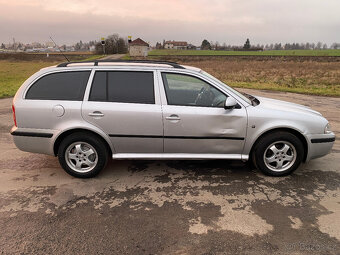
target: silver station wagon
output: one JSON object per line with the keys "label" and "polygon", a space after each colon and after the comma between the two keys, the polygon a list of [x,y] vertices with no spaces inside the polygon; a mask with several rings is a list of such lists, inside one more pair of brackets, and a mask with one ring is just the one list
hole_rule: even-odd
{"label": "silver station wagon", "polygon": [[200,69],[171,62],[149,61],[94,61],[90,62],[72,62],[42,69],[26,80],[17,92],[13,101],[13,112],[15,124],[11,130],[16,146],[23,151],[47,154],[57,156],[61,165],[67,173],[77,177],[93,177],[105,167],[109,157],[116,159],[226,159],[247,161],[251,160],[263,173],[274,176],[286,175],[298,168],[301,163],[328,154],[332,148],[335,138],[328,122],[321,114],[305,106],[267,98],[258,97],[238,92]]}

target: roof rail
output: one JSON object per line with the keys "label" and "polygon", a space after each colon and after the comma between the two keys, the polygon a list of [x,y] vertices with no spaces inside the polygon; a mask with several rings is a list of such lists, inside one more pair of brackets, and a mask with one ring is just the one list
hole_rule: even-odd
{"label": "roof rail", "polygon": [[65,62],[58,65],[56,66],[59,67],[66,67],[70,64],[92,63],[94,63],[94,66],[98,66],[98,63],[112,62],[115,63],[141,63],[158,64],[162,64],[169,65],[175,68],[184,69],[186,69],[185,68],[177,63],[173,62],[164,61],[148,60],[126,60],[117,59],[113,60],[99,60],[87,61],[69,62]]}

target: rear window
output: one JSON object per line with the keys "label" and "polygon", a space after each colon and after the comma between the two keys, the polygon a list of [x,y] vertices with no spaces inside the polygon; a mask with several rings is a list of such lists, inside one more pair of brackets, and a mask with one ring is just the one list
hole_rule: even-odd
{"label": "rear window", "polygon": [[130,103],[153,104],[155,103],[154,88],[154,83],[153,72],[145,72],[123,71],[97,71],[94,78],[90,94],[89,101],[106,101],[113,102]]}
{"label": "rear window", "polygon": [[61,100],[78,101],[82,101],[90,73],[90,71],[72,71],[68,72],[60,72],[46,75],[41,78],[37,81],[31,86],[26,94],[26,99],[52,100]]}

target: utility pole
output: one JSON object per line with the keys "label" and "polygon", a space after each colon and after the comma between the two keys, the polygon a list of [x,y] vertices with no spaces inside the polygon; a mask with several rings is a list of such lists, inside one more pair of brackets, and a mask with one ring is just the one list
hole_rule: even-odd
{"label": "utility pole", "polygon": [[13,48],[16,52],[16,47],[15,38],[13,36]]}

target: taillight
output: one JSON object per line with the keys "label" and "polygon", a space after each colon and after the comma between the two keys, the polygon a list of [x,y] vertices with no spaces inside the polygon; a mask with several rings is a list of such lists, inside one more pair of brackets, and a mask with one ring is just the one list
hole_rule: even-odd
{"label": "taillight", "polygon": [[13,115],[14,125],[17,127],[16,117],[15,112],[15,108],[13,104],[12,107]]}

